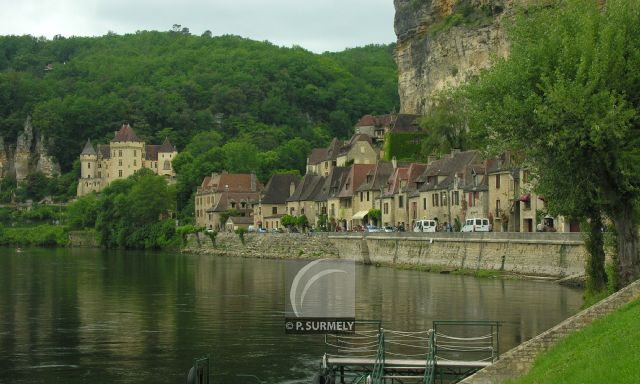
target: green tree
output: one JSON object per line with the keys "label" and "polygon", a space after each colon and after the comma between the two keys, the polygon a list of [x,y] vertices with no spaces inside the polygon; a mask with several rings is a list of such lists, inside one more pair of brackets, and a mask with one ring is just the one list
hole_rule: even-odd
{"label": "green tree", "polygon": [[77,229],[94,228],[98,214],[98,206],[99,204],[98,199],[95,193],[91,193],[79,198],[68,205],[66,212],[66,225],[73,229]]}
{"label": "green tree", "polygon": [[369,219],[373,220],[373,221],[377,226],[379,222],[380,224],[382,213],[380,209],[377,209],[373,208],[368,211],[368,215]]}
{"label": "green tree", "polygon": [[598,291],[605,287],[604,258],[601,224],[603,213],[613,221],[617,235],[618,254],[615,268],[620,284],[624,287],[640,274],[640,261],[638,253],[637,210],[640,187],[640,123],[638,112],[640,105],[640,54],[640,3],[621,0],[610,0],[601,8],[594,2],[569,0],[555,3],[554,7],[531,7],[520,15],[511,33],[511,51],[508,59],[500,61],[475,84],[465,89],[474,106],[474,128],[483,132],[497,150],[509,149],[519,157],[527,159],[537,175],[537,190],[544,195],[550,212],[586,219],[589,224],[589,290]]}

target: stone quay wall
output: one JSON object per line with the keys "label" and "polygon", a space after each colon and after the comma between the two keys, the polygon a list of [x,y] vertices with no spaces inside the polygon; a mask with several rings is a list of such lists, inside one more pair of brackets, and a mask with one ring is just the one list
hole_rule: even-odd
{"label": "stone quay wall", "polygon": [[584,275],[587,253],[579,233],[491,233],[354,233],[332,234],[328,236],[338,250],[340,258],[351,259],[367,263],[390,265],[417,265],[442,270],[478,270],[482,269],[509,272],[522,275],[560,277]]}
{"label": "stone quay wall", "polygon": [[238,235],[234,233],[220,232],[216,238],[216,246],[214,247],[210,239],[203,234],[199,234],[200,246],[194,236],[190,236],[188,245],[183,251],[189,253],[261,258],[283,259],[304,258],[338,258],[338,251],[334,244],[328,238],[327,233],[314,233],[310,235],[298,233],[244,233],[245,244],[242,244]]}
{"label": "stone quay wall", "polygon": [[537,356],[550,348],[563,338],[570,334],[586,327],[594,321],[607,315],[635,300],[640,299],[640,279],[607,298],[569,318],[556,326],[503,354],[498,361],[492,365],[481,370],[460,382],[466,384],[496,384],[520,377],[527,373],[532,366]]}

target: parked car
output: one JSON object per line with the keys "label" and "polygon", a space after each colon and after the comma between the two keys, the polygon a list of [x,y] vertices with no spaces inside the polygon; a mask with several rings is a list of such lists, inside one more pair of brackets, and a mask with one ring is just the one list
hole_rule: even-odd
{"label": "parked car", "polygon": [[266,233],[268,232],[267,229],[261,227],[262,228],[260,228],[256,231],[259,233]]}
{"label": "parked car", "polygon": [[373,225],[367,225],[366,228],[366,232],[380,232],[380,229],[377,227]]}
{"label": "parked car", "polygon": [[465,220],[465,225],[462,227],[461,232],[488,232],[492,230],[492,228],[488,218],[473,218]]}
{"label": "parked car", "polygon": [[393,232],[396,230],[391,226],[385,226],[384,228],[383,226],[383,231],[387,233]]}
{"label": "parked car", "polygon": [[424,220],[419,220],[415,223],[413,228],[413,232],[436,232],[437,226],[437,221],[433,220],[432,220],[422,219]]}
{"label": "parked car", "polygon": [[206,231],[204,232],[209,233],[213,233],[215,232],[213,228],[208,228],[204,230]]}

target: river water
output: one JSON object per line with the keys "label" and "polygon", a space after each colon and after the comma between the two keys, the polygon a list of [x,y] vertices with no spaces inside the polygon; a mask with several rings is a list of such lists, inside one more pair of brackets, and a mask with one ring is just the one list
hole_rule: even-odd
{"label": "river water", "polygon": [[[322,335],[285,335],[283,328],[285,261],[232,258],[164,253],[111,252],[87,249],[26,249],[19,253],[12,249],[0,249],[0,383],[183,383],[193,358],[207,354],[212,355],[214,383],[308,383],[318,367],[324,348]],[[382,320],[385,328],[408,331],[430,329],[432,320],[497,320],[503,322],[500,333],[501,349],[505,351],[549,328],[578,311],[582,303],[582,292],[547,282],[474,278],[358,265],[356,269],[357,319]]]}

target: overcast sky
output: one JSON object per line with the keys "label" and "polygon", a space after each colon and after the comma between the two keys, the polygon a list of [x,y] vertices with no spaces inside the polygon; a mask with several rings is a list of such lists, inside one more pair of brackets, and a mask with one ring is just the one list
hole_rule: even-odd
{"label": "overcast sky", "polygon": [[396,40],[393,28],[394,9],[392,0],[73,0],[0,0],[0,35],[28,34],[50,38],[57,34],[65,36],[100,36],[112,31],[118,34],[132,33],[138,30],[153,30],[168,31],[175,23],[188,28],[191,33],[199,35],[208,29],[215,35],[233,34],[257,40],[268,40],[275,44],[287,46],[298,45],[315,52],[332,51],[374,43],[389,43]]}

